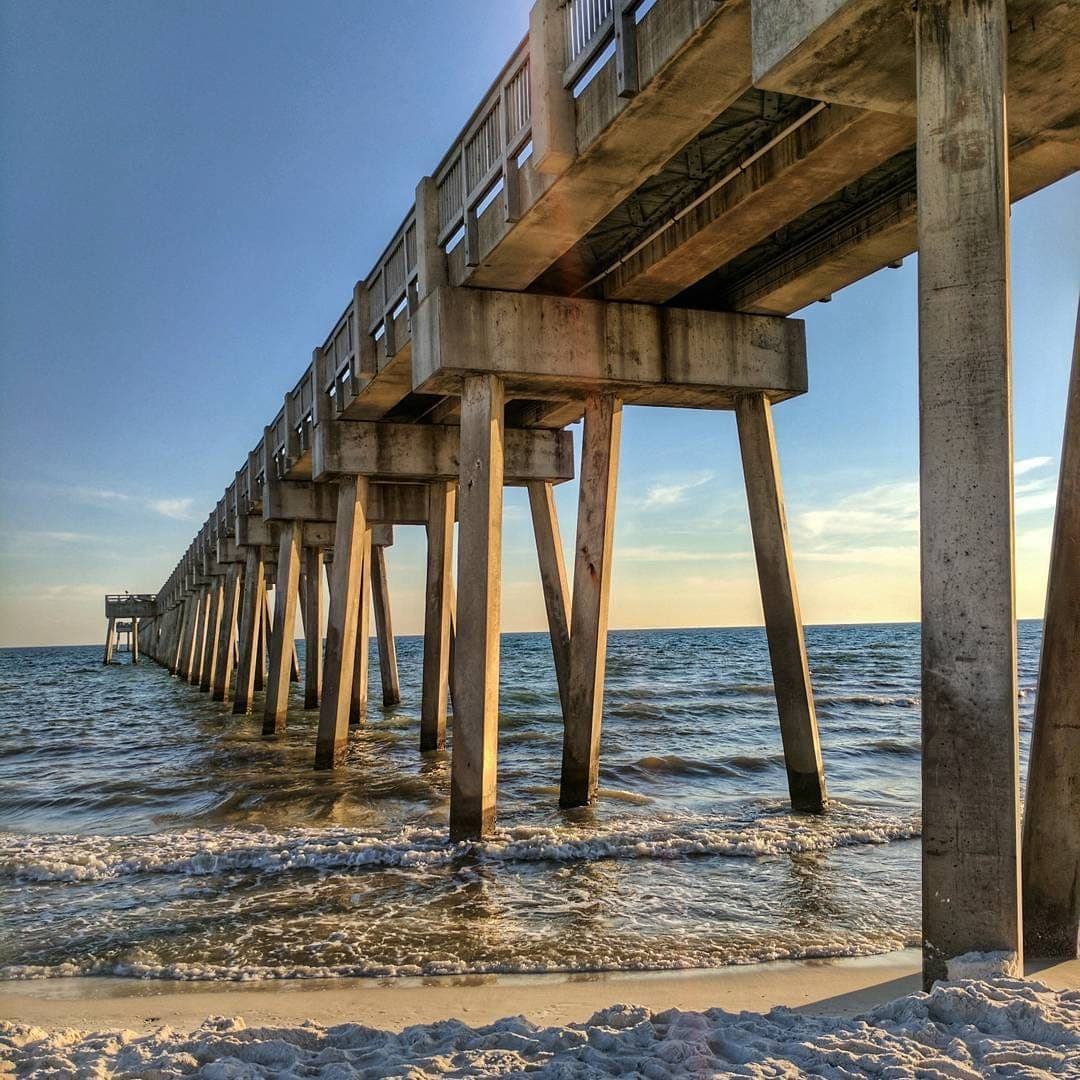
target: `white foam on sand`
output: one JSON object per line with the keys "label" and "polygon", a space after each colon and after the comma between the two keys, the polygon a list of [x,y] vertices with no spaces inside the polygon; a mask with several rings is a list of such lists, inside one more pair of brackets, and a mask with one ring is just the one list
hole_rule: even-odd
{"label": "white foam on sand", "polygon": [[352,1023],[326,1028],[310,1021],[298,1027],[248,1028],[240,1018],[211,1018],[190,1034],[163,1028],[154,1033],[55,1031],[0,1022],[0,1058],[28,1079],[101,1076],[167,1079],[195,1075],[212,1080],[317,1077],[326,1080],[526,1075],[567,1080],[631,1075],[649,1078],[717,1076],[850,1078],[860,1076],[944,1078],[1080,1076],[1080,991],[1054,991],[1036,982],[1002,977],[991,980],[937,984],[930,994],[911,994],[850,1020],[808,1015],[777,1007],[770,1014],[666,1011],[658,1014],[637,1006],[615,1005],[596,1013],[585,1024],[540,1028],[518,1016],[476,1029],[454,1020],[386,1032]]}

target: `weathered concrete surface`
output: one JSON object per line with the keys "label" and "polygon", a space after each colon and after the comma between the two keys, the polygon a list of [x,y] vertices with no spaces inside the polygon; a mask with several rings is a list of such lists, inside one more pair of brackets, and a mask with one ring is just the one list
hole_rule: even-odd
{"label": "weathered concrete surface", "polygon": [[466,377],[462,390],[461,465],[458,492],[460,521],[459,530],[458,579],[470,585],[458,596],[451,779],[450,833],[452,840],[485,836],[495,824],[498,720],[504,436],[504,391],[499,378],[488,375]]}
{"label": "weathered concrete surface", "polygon": [[247,549],[244,575],[239,634],[239,644],[236,683],[233,706],[233,714],[246,714],[251,710],[258,658],[263,605],[265,596],[265,569],[261,549],[257,547]]}
{"label": "weathered concrete surface", "polygon": [[330,600],[324,657],[324,676],[315,759],[316,769],[329,769],[335,766],[347,743],[351,692],[354,670],[360,584],[365,534],[367,530],[365,515],[368,487],[366,479],[346,477],[338,484],[338,508],[334,552],[330,584]]}
{"label": "weathered concrete surface", "polygon": [[456,508],[456,481],[438,481],[429,486],[429,519],[427,525],[427,553],[425,593],[420,747],[422,753],[444,748],[450,667],[450,622],[453,599],[453,543]]}
{"label": "weathered concrete surface", "polygon": [[1018,737],[1013,542],[1011,353],[1009,311],[1008,218],[1004,85],[1006,14],[1004,0],[920,0],[918,12],[919,321],[922,628],[923,927],[925,983],[945,976],[948,959],[972,951],[1002,951],[1022,957],[1020,904]]}
{"label": "weathered concrete surface", "polygon": [[607,298],[655,303],[667,301],[844,187],[913,143],[915,135],[913,120],[838,105],[815,113],[769,151],[732,175],[731,179],[605,278],[602,291]]}
{"label": "weathered concrete surface", "polygon": [[[557,178],[537,172],[526,161],[520,172],[525,212],[511,227],[498,205],[489,207],[478,222],[480,266],[466,269],[460,244],[450,255],[450,279],[453,284],[523,290],[633,190],[644,176],[658,168],[750,85],[749,0],[672,0],[649,11],[637,28],[639,72],[643,91],[631,98],[618,97],[614,62],[608,62],[576,101],[576,157]],[[533,92],[546,95],[534,77]],[[663,78],[652,79],[662,68]]]}
{"label": "weathered concrete surface", "polygon": [[383,700],[383,707],[392,707],[400,703],[401,695],[396,652],[396,645],[393,631],[388,576],[385,551],[387,545],[376,544],[373,530],[372,570],[371,575],[373,605]]}
{"label": "weathered concrete surface", "polygon": [[315,709],[319,706],[322,684],[323,649],[323,553],[321,547],[311,546],[303,549],[305,589],[302,616],[305,638],[305,709]]}
{"label": "weathered concrete surface", "polygon": [[567,713],[570,677],[570,641],[571,627],[570,598],[553,488],[550,483],[536,482],[527,485],[538,557],[539,569],[547,616],[557,682],[564,719]]}
{"label": "weathered concrete surface", "polygon": [[[459,453],[461,430],[458,426],[430,424],[421,425],[340,421],[315,427],[315,476],[320,479],[346,475],[364,476],[371,480],[423,481],[456,479],[460,469]],[[573,478],[573,450],[571,433],[565,432],[516,430],[506,432],[506,482],[523,483],[536,479],[560,482]]]}
{"label": "weathered concrete surface", "polygon": [[1029,956],[1074,958],[1078,955],[1080,930],[1080,313],[1078,309],[1053,536],[1042,647],[1023,826],[1023,903],[1025,950]]}
{"label": "weathered concrete surface", "polygon": [[[806,392],[805,332],[801,321],[728,313],[656,308],[652,306],[480,290],[438,289],[420,306],[415,320],[414,353],[415,390],[427,393],[459,393],[466,373],[484,371],[500,376],[509,395],[563,400],[612,393],[629,403],[716,408],[731,407],[737,391],[762,390],[774,401]],[[511,438],[523,433],[507,431],[508,473]],[[530,479],[556,479],[560,477],[535,475]]]}
{"label": "weathered concrete surface", "polygon": [[789,538],[771,412],[772,408],[762,394],[740,396],[735,409],[752,533],[792,808],[797,811],[820,813],[827,803],[824,769]]}
{"label": "weathered concrete surface", "polygon": [[559,804],[564,807],[586,806],[595,800],[598,786],[599,751],[603,705],[614,524],[622,405],[612,394],[588,398],[585,407],[569,655],[569,678],[567,690]]}
{"label": "weathered concrete surface", "polygon": [[264,735],[281,734],[285,728],[295,646],[293,636],[298,598],[300,570],[300,524],[287,521],[281,525],[275,592],[272,632],[270,636],[270,660],[262,731]]}

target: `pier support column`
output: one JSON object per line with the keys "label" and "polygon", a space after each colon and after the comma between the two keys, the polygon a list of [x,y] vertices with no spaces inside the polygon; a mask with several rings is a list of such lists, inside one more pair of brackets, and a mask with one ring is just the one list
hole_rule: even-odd
{"label": "pier support column", "polygon": [[1038,957],[1077,958],[1080,934],[1080,315],[1078,311],[1055,517],[1023,829],[1022,863],[1025,952]]}
{"label": "pier support column", "polygon": [[107,665],[112,663],[115,633],[115,618],[109,618],[103,659],[103,663]]}
{"label": "pier support column", "polygon": [[263,606],[265,595],[265,567],[261,552],[257,547],[250,547],[246,555],[243,594],[241,608],[236,688],[233,706],[233,714],[247,714],[251,708],[258,658]]}
{"label": "pier support column", "polygon": [[199,608],[195,631],[191,669],[189,675],[189,681],[192,685],[199,686],[201,682],[203,665],[205,656],[205,641],[209,622],[211,601],[211,594],[209,588],[205,586],[200,589],[199,598]]}
{"label": "pier support column", "polygon": [[554,486],[549,482],[535,481],[529,483],[528,490],[543,593],[545,601],[556,675],[564,721],[567,715],[570,674],[570,596],[554,498]]}
{"label": "pier support column", "polygon": [[614,523],[622,405],[612,394],[591,397],[586,401],[582,445],[570,643],[569,681],[565,716],[560,801],[562,807],[584,806],[594,801],[597,793],[600,739],[603,704]]}
{"label": "pier support column", "polygon": [[770,405],[763,393],[740,395],[736,401],[736,416],[753,541],[792,810],[819,814],[826,807],[827,795],[816,715],[787,526],[781,479]]}
{"label": "pier support column", "polygon": [[240,594],[242,563],[232,563],[228,565],[222,602],[222,610],[217,657],[212,688],[212,700],[224,702],[228,699],[231,689],[237,632],[237,622]]}
{"label": "pier support column", "polygon": [[432,482],[428,487],[427,555],[421,711],[420,749],[422,753],[444,748],[450,668],[450,625],[453,588],[453,546],[457,491],[455,482]]}
{"label": "pier support column", "polygon": [[200,684],[200,691],[210,692],[215,680],[221,632],[223,609],[223,579],[215,575],[210,588],[210,612],[204,648],[204,659]]}
{"label": "pier support column", "polygon": [[305,636],[305,710],[318,709],[322,684],[323,651],[322,642],[323,600],[322,578],[323,574],[323,552],[318,547],[304,548],[305,573],[306,585],[302,616]]}
{"label": "pier support column", "polygon": [[1017,687],[1014,594],[1007,138],[1005,115],[1006,0],[920,0],[916,14],[919,285],[920,463],[922,621],[923,973],[926,986],[946,975],[948,959],[974,950],[1015,954],[1015,971],[1022,973],[1020,893]]}
{"label": "pier support column", "polygon": [[139,639],[138,641],[139,630],[138,619],[132,618],[131,625],[131,653],[132,655],[131,664],[138,664],[139,660]]}
{"label": "pier support column", "polygon": [[346,748],[355,659],[361,568],[364,540],[367,531],[366,510],[368,483],[365,478],[345,476],[338,481],[338,503],[330,587],[330,598],[324,662],[324,676],[315,759],[315,769],[333,769]]}
{"label": "pier support column", "polygon": [[365,721],[367,712],[369,676],[371,587],[371,563],[372,541],[371,528],[366,527],[363,536],[359,588],[353,681],[350,703],[350,724],[355,727]]}
{"label": "pier support column", "polygon": [[186,681],[189,679],[191,667],[193,660],[195,632],[200,603],[200,597],[198,591],[193,591],[185,600],[185,608],[184,623],[182,629],[177,668],[177,675]]}
{"label": "pier support column", "polygon": [[280,542],[276,575],[273,631],[270,640],[270,661],[262,733],[267,736],[284,733],[288,707],[291,664],[295,648],[295,622],[298,598],[300,567],[300,552],[299,543],[302,524],[295,521],[283,522],[280,528]]}
{"label": "pier support column", "polygon": [[385,551],[383,545],[372,549],[371,578],[372,595],[384,708],[398,705],[401,700],[395,641],[393,632]]}
{"label": "pier support column", "polygon": [[482,837],[495,827],[499,686],[502,521],[504,462],[504,388],[500,378],[488,375],[465,376],[461,399],[458,580],[463,584],[458,600],[455,663],[450,822],[451,840]]}
{"label": "pier support column", "polygon": [[253,688],[256,692],[265,690],[268,663],[269,649],[268,641],[272,626],[272,620],[269,599],[269,588],[265,588],[263,593],[262,606],[262,614],[259,624],[259,635]]}

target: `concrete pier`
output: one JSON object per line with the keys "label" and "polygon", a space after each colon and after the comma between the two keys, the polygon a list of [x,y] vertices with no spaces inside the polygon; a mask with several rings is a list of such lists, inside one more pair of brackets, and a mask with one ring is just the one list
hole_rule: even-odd
{"label": "concrete pier", "polygon": [[305,585],[302,617],[305,637],[305,663],[304,667],[305,689],[304,707],[309,710],[319,708],[322,684],[323,646],[323,552],[319,547],[309,546],[304,548],[304,573]]}
{"label": "concrete pier", "polygon": [[948,959],[974,950],[1014,953],[1016,971],[1022,971],[1020,892],[1017,686],[1013,540],[1011,351],[1009,302],[1007,133],[1005,123],[1006,3],[1002,0],[977,0],[960,6],[947,0],[920,0],[916,21],[918,140],[920,473],[923,652],[922,705],[924,978],[927,984],[945,976]]}
{"label": "concrete pier", "polygon": [[1080,947],[1080,657],[1080,314],[1078,310],[1056,505],[1041,658],[1024,813],[1022,861],[1024,946],[1030,957],[1076,958]]}
{"label": "concrete pier", "polygon": [[[420,750],[443,749],[452,704],[450,835],[481,837],[495,824],[503,484],[527,486],[565,736],[560,803],[577,807],[597,798],[620,420],[624,406],[708,409],[735,413],[792,808],[827,811],[827,793],[773,427],[775,408],[809,390],[804,326],[790,314],[919,249],[920,494],[922,511],[924,888],[925,974],[929,984],[956,954],[977,949],[1021,956],[1008,257],[1009,203],[1080,169],[1080,45],[1074,0],[921,0],[915,7],[886,0],[656,0],[652,3],[536,0],[527,37],[513,52],[442,159],[417,183],[414,202],[367,274],[343,290],[346,305],[147,611],[116,614],[143,626],[135,641],[182,678],[229,696],[234,635],[238,637],[233,711],[247,713],[266,682],[265,730],[282,730],[295,663],[294,621],[304,552],[305,705],[320,708],[315,767],[332,769],[345,761],[350,720],[366,710],[369,611],[374,610],[384,705],[400,700],[384,552],[371,531],[394,524],[427,530]],[[1030,947],[1060,953],[1076,947],[1078,840],[1071,815],[1080,770],[1074,750],[1076,642],[1076,404],[1069,411],[1025,832]],[[574,479],[573,425],[584,419],[572,586],[563,563],[552,486]],[[320,576],[312,552],[333,550],[321,695],[319,691]],[[273,584],[277,603],[272,625],[265,592]],[[455,614],[454,527],[458,530]]]}

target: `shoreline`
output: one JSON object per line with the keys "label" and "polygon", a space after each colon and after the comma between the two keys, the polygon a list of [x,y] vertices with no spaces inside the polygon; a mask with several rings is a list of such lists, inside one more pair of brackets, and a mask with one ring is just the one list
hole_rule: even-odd
{"label": "shoreline", "polygon": [[[920,989],[920,950],[908,949],[876,956],[783,961],[708,969],[650,972],[592,972],[539,975],[496,975],[282,980],[269,983],[172,982],[96,976],[0,983],[0,1015],[8,1022],[52,1030],[75,1028],[84,1030],[129,1029],[146,1034],[164,1026],[191,1031],[211,1016],[241,1016],[249,1026],[290,1026],[311,1019],[326,1027],[351,1022],[391,1031],[456,1017],[474,1027],[521,1014],[537,1025],[563,1025],[587,1020],[593,1013],[620,1002],[660,1011],[668,1009],[766,1012],[779,1005],[807,1013],[848,1017]],[[1026,972],[1053,989],[1080,989],[1080,960],[1048,964],[1030,963]]]}

